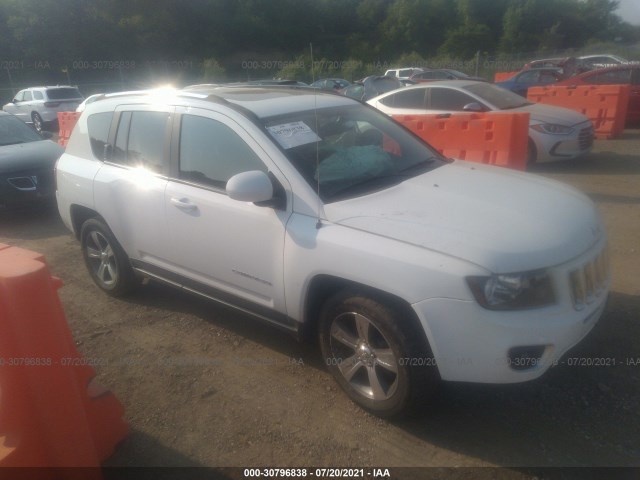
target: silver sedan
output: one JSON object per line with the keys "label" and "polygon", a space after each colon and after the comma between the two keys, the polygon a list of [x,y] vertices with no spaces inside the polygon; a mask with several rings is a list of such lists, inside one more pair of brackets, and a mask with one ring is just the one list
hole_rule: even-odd
{"label": "silver sedan", "polygon": [[571,159],[583,156],[589,152],[593,143],[593,124],[584,114],[565,108],[529,102],[524,98],[507,90],[485,82],[457,80],[420,84],[389,92],[369,100],[368,103],[389,115],[441,114],[463,112],[468,113],[494,111],[525,112],[530,114],[528,150],[528,163]]}

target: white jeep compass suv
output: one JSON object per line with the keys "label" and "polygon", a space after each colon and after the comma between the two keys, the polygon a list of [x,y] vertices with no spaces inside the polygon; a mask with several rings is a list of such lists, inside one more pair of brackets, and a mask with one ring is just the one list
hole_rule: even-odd
{"label": "white jeep compass suv", "polygon": [[553,181],[505,169],[447,159],[385,115],[352,99],[308,89],[268,87],[205,87],[200,90],[111,95],[87,105],[57,166],[57,197],[61,218],[79,239],[86,264],[96,284],[107,293],[122,296],[147,276],[236,308],[296,334],[317,337],[327,366],[345,392],[359,405],[380,416],[392,416],[421,405],[438,380],[501,383],[526,381],[538,377],[591,330],[603,311],[610,282],[603,225],[592,202],[578,191]]}

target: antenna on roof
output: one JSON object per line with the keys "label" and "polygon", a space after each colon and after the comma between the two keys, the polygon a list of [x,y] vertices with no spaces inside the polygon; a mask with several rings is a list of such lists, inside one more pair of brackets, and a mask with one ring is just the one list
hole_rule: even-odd
{"label": "antenna on roof", "polygon": [[[319,131],[318,126],[317,103],[317,87],[314,87],[314,105],[315,127],[315,132],[318,137],[318,141],[316,143],[316,193],[318,198],[317,213],[317,219],[316,228],[320,229],[322,226],[320,215],[321,202],[320,195],[320,179],[319,156],[319,148],[320,138],[318,134]],[[313,50],[312,43],[310,43],[311,70],[312,76],[312,81],[315,82]]]}

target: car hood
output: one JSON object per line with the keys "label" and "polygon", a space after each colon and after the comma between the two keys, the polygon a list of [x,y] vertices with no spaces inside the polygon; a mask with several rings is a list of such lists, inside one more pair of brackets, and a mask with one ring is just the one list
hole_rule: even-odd
{"label": "car hood", "polygon": [[519,272],[562,264],[587,250],[605,234],[599,215],[593,204],[587,197],[571,187],[535,175],[522,173],[506,169],[460,161],[456,161],[382,191],[356,198],[325,205],[327,220],[339,225],[364,231],[435,251],[468,261],[495,273]]}
{"label": "car hood", "polygon": [[64,150],[61,146],[49,140],[44,140],[5,146],[0,146],[0,173],[19,171],[37,168],[53,167],[54,163],[62,154]]}
{"label": "car hood", "polygon": [[545,104],[533,103],[533,104],[506,110],[508,112],[522,112],[529,113],[531,122],[542,123],[548,123],[559,124],[567,126],[573,126],[588,121],[588,119],[585,115],[570,109]]}

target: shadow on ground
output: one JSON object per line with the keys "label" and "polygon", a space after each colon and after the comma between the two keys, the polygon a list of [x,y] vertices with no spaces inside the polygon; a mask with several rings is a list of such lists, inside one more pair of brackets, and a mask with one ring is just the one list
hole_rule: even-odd
{"label": "shadow on ground", "polygon": [[[538,380],[522,384],[496,385],[445,383],[419,416],[393,423],[410,435],[431,444],[497,465],[522,467],[609,466],[640,467],[640,321],[640,297],[613,292],[601,320],[583,342],[566,354],[562,361]],[[135,304],[145,305],[193,315],[287,356],[303,358],[305,365],[324,370],[318,347],[299,343],[289,336],[252,318],[163,286],[151,284],[126,300]]]}

